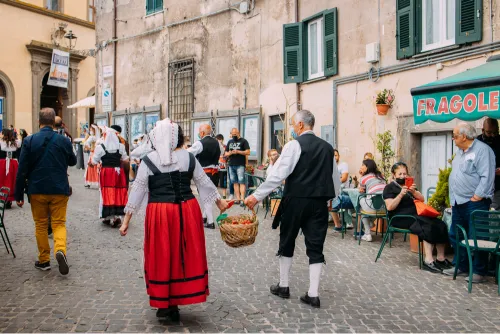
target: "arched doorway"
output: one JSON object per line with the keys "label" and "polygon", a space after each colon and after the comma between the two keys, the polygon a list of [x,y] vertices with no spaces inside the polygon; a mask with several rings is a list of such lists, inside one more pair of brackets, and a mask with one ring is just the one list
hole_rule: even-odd
{"label": "arched doorway", "polygon": [[42,82],[42,88],[40,96],[40,109],[45,108],[53,108],[55,111],[57,116],[64,118],[64,113],[65,109],[69,104],[69,98],[67,93],[67,89],[48,85],[47,84],[49,73],[44,75]]}
{"label": "arched doorway", "polygon": [[5,127],[7,127],[11,124],[14,125],[14,117],[13,115],[15,98],[14,93],[14,89],[12,83],[6,75],[6,74],[0,71],[0,109],[1,113],[0,122],[0,130]]}

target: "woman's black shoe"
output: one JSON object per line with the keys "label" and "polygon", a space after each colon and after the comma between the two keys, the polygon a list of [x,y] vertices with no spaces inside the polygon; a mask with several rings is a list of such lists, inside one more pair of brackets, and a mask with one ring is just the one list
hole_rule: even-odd
{"label": "woman's black shoe", "polygon": [[270,292],[274,295],[287,299],[290,298],[290,292],[289,287],[280,287],[278,282],[278,284],[270,286]]}
{"label": "woman's black shoe", "polygon": [[101,222],[106,225],[110,225],[111,223],[112,222],[108,219],[106,219]]}
{"label": "woman's black shoe", "polygon": [[453,267],[453,264],[447,259],[446,259],[443,261],[435,260],[434,262],[437,268],[438,268],[442,270],[449,269]]}
{"label": "woman's black shoe", "polygon": [[6,209],[11,209],[12,207],[12,202],[6,202]]}
{"label": "woman's black shoe", "polygon": [[157,310],[156,317],[159,318],[167,318],[169,316],[170,312],[168,308],[161,308]]}
{"label": "woman's black shoe", "polygon": [[437,266],[435,261],[434,261],[429,264],[424,261],[422,265],[422,269],[433,273],[442,273],[442,269],[441,269]]}
{"label": "woman's black shoe", "polygon": [[168,316],[172,322],[179,322],[180,320],[180,314],[179,310],[177,306],[173,306],[175,307],[170,307],[169,310],[170,312]]}

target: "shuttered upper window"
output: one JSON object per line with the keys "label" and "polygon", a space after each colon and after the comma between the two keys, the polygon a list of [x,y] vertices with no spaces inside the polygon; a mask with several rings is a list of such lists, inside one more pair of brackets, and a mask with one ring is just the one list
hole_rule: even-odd
{"label": "shuttered upper window", "polygon": [[319,13],[299,23],[285,24],[283,27],[283,42],[284,50],[283,55],[284,83],[296,83],[323,77],[336,75],[338,71],[337,48],[337,10],[334,8]]}
{"label": "shuttered upper window", "polygon": [[432,50],[455,44],[465,44],[480,41],[482,37],[482,0],[396,0],[397,14],[397,58],[400,59],[408,58],[418,53]]}
{"label": "shuttered upper window", "polygon": [[152,14],[158,12],[163,11],[163,0],[146,0],[146,15]]}

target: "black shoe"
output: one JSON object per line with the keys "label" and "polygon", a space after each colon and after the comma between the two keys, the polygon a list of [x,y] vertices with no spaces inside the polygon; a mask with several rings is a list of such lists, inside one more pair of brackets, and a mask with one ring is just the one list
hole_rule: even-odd
{"label": "black shoe", "polygon": [[424,261],[422,265],[422,269],[433,273],[442,273],[442,269],[441,269],[437,266],[435,261],[429,264]]}
{"label": "black shoe", "polygon": [[168,308],[159,308],[156,313],[156,317],[159,318],[167,318],[170,312]]}
{"label": "black shoe", "polygon": [[115,219],[113,220],[113,224],[111,226],[114,228],[116,228],[122,225],[120,224],[122,223],[120,218]]}
{"label": "black shoe", "polygon": [[90,187],[90,185],[85,185],[84,187],[89,189]]}
{"label": "black shoe", "polygon": [[44,271],[51,270],[50,261],[43,263],[38,262],[40,261],[36,261],[35,264],[35,268]]}
{"label": "black shoe", "polygon": [[12,201],[11,203],[10,201],[6,203],[6,209],[11,209],[12,207]]}
{"label": "black shoe", "polygon": [[207,218],[203,218],[203,226],[206,227],[207,227]]}
{"label": "black shoe", "polygon": [[209,224],[206,224],[205,227],[209,229],[215,229],[215,224],[213,223]]}
{"label": "black shoe", "polygon": [[435,260],[434,263],[436,267],[442,270],[453,268],[453,264],[447,259],[446,259],[443,261]]}
{"label": "black shoe", "polygon": [[289,287],[280,287],[278,282],[278,284],[270,286],[270,291],[272,294],[280,297],[286,299],[290,298],[290,292]]}
{"label": "black shoe", "polygon": [[106,219],[101,222],[105,225],[111,225],[111,220],[107,219]]}
{"label": "black shoe", "polygon": [[169,312],[170,312],[168,316],[172,322],[180,322],[180,314],[179,310],[177,306],[171,306],[173,307],[169,307]]}
{"label": "black shoe", "polygon": [[65,254],[61,251],[57,251],[56,255],[56,259],[59,265],[59,271],[61,274],[62,275],[67,275],[69,272],[69,267]]}
{"label": "black shoe", "polygon": [[306,304],[310,305],[314,308],[320,308],[320,301],[319,297],[309,297],[307,292],[304,296],[300,297],[300,301]]}

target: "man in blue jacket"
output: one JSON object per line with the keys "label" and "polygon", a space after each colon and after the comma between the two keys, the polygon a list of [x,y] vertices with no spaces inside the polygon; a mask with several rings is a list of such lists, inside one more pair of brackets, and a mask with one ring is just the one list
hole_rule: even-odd
{"label": "man in blue jacket", "polygon": [[59,270],[62,275],[67,275],[69,271],[66,255],[66,212],[70,191],[67,172],[69,166],[76,166],[76,158],[70,141],[66,138],[53,131],[55,120],[55,111],[51,108],[45,108],[40,111],[39,118],[40,131],[26,138],[23,143],[19,161],[19,167],[16,182],[16,200],[19,206],[23,205],[26,183],[27,179],[27,193],[30,200],[33,218],[35,222],[35,231],[39,254],[39,261],[35,261],[35,268],[42,270],[50,270],[50,248],[47,231],[50,216],[54,238],[54,249],[55,257],[59,265]]}

